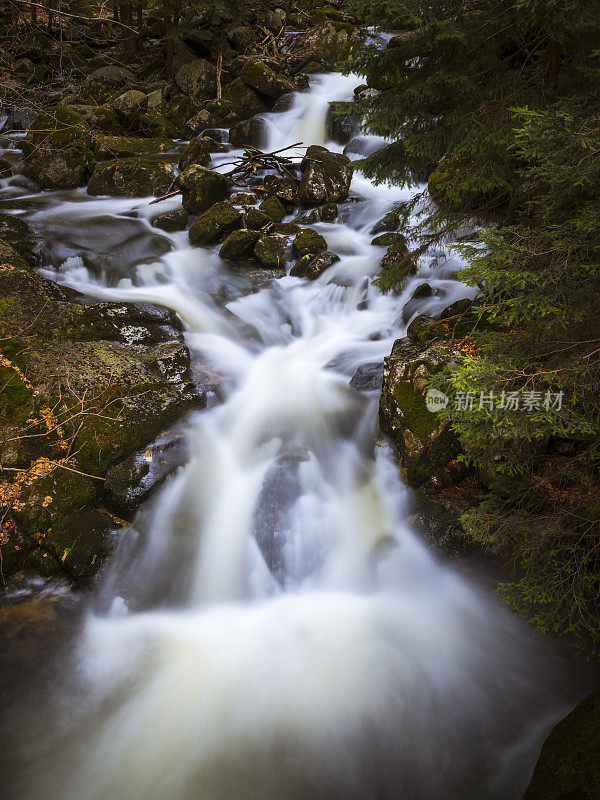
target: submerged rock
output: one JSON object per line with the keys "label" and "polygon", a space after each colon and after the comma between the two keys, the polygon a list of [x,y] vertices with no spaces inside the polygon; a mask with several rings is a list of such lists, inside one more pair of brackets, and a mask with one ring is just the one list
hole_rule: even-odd
{"label": "submerged rock", "polygon": [[133,197],[160,196],[166,194],[172,186],[175,179],[175,174],[170,164],[141,158],[123,158],[102,163],[96,169],[89,182],[87,190],[88,194],[97,196],[112,195],[123,197]]}
{"label": "submerged rock", "polygon": [[186,168],[177,178],[177,183],[182,192],[182,201],[185,208],[191,213],[199,213],[207,210],[214,204],[220,201],[224,201],[231,193],[231,184],[228,178],[203,166],[195,164]]}

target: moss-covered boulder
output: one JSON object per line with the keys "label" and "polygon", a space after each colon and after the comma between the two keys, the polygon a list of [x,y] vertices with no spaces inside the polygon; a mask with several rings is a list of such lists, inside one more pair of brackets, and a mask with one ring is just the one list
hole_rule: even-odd
{"label": "moss-covered boulder", "polygon": [[197,100],[204,100],[212,98],[216,96],[216,69],[214,65],[203,59],[197,59],[179,68],[175,76],[175,81],[183,93]]}
{"label": "moss-covered boulder", "polygon": [[12,214],[4,213],[0,213],[0,240],[7,244],[27,262],[31,262],[33,258],[36,247],[36,242],[32,232],[28,224],[21,218]]}
{"label": "moss-covered boulder", "polygon": [[194,222],[190,228],[189,235],[191,244],[197,246],[203,246],[219,240],[228,232],[241,225],[242,216],[240,210],[228,201],[216,202],[207,210],[202,213]]}
{"label": "moss-covered boulder", "polygon": [[287,235],[266,233],[259,236],[254,247],[254,254],[262,266],[271,269],[276,269],[285,267],[287,260],[289,245],[289,238]]}
{"label": "moss-covered boulder", "polygon": [[287,214],[285,207],[278,198],[272,197],[268,197],[259,204],[259,210],[268,216],[273,221],[281,223]]}
{"label": "moss-covered boulder", "polygon": [[228,235],[220,250],[220,257],[227,260],[236,261],[246,258],[252,254],[259,235],[258,231],[245,229],[234,231]]}
{"label": "moss-covered boulder", "polygon": [[[19,253],[6,241],[0,238],[0,265],[17,269],[29,269],[29,265],[20,253]],[[0,312],[7,309],[6,302],[8,301],[0,299]]]}
{"label": "moss-covered boulder", "polygon": [[115,65],[106,65],[98,68],[88,75],[78,92],[80,98],[79,102],[86,103],[92,102],[97,103],[101,103],[105,101],[119,89],[131,88],[135,84],[136,80],[135,75],[127,68]]}
{"label": "moss-covered boulder", "polygon": [[146,94],[138,90],[131,89],[114,98],[111,102],[111,105],[115,110],[122,125],[129,130],[136,130],[139,128],[141,115],[148,109],[148,98]]}
{"label": "moss-covered boulder", "polygon": [[67,109],[71,110],[81,116],[93,131],[97,131],[102,133],[116,135],[121,133],[121,125],[115,109],[105,105],[98,106],[98,105],[75,104],[63,106]]}
{"label": "moss-covered boulder", "polygon": [[395,234],[391,244],[389,246],[381,262],[382,270],[388,275],[392,277],[392,282],[396,285],[406,278],[410,274],[414,274],[417,268],[415,261],[406,243],[405,237],[400,234]]}
{"label": "moss-covered boulder", "polygon": [[427,382],[430,377],[450,363],[462,359],[462,354],[449,343],[438,341],[429,342],[424,346],[416,345],[408,339],[399,339],[394,344],[391,354],[385,360],[383,385],[379,408],[379,419],[382,430],[389,436],[396,448],[400,470],[407,484],[414,487],[420,486],[449,465],[460,452],[460,445],[448,422],[440,417],[435,409],[430,411],[426,402]]}
{"label": "moss-covered boulder", "polygon": [[140,158],[124,158],[104,162],[97,167],[89,182],[87,190],[89,194],[97,196],[110,195],[129,197],[161,196],[167,193],[173,184],[175,177],[171,164],[159,161]]}
{"label": "moss-covered boulder", "polygon": [[309,254],[317,254],[327,250],[327,242],[323,236],[310,228],[306,228],[296,235],[293,242],[293,251],[299,256],[303,256]]}
{"label": "moss-covered boulder", "polygon": [[340,260],[339,255],[327,250],[316,255],[312,254],[307,254],[298,259],[290,271],[290,275],[311,280],[317,280],[327,269]]}
{"label": "moss-covered boulder", "polygon": [[177,178],[177,183],[182,192],[182,198],[183,206],[191,213],[199,213],[205,211],[216,203],[227,199],[231,192],[231,183],[228,178],[203,166],[195,164],[186,168]]}
{"label": "moss-covered boulder", "polygon": [[259,149],[264,149],[267,140],[266,136],[267,134],[265,122],[262,117],[256,116],[250,119],[237,123],[229,129],[229,139],[232,144],[239,147],[250,145]]}
{"label": "moss-covered boulder", "polygon": [[261,60],[255,59],[247,61],[241,71],[239,76],[245,83],[267,97],[276,98],[284,94],[295,90],[294,84],[284,76],[275,72]]}
{"label": "moss-covered boulder", "polygon": [[267,110],[267,106],[264,100],[249,86],[243,81],[240,76],[226,86],[223,91],[223,98],[230,103],[235,111],[242,120]]}
{"label": "moss-covered boulder", "polygon": [[311,205],[319,205],[325,203],[336,203],[340,202],[348,197],[352,176],[349,159],[344,155],[332,152],[321,146],[313,145],[308,148],[305,156],[301,163],[302,175],[297,194],[299,203]]}
{"label": "moss-covered boulder", "polygon": [[258,230],[265,227],[265,226],[273,223],[273,218],[263,211],[258,208],[249,208],[245,214],[245,226],[250,229],[254,230]]}
{"label": "moss-covered boulder", "polygon": [[159,215],[152,220],[152,225],[155,227],[168,232],[175,232],[185,230],[188,219],[188,214],[186,210],[182,208],[180,208]]}
{"label": "moss-covered boulder", "polygon": [[205,101],[201,104],[200,109],[186,120],[185,127],[194,134],[201,134],[208,129],[212,128],[227,127],[239,120],[239,117],[234,107],[228,100],[222,98],[218,99]]}
{"label": "moss-covered boulder", "polygon": [[102,135],[94,135],[93,140],[93,147],[98,160],[140,156],[167,152],[173,149],[173,141],[163,138],[148,138]]}
{"label": "moss-covered boulder", "polygon": [[90,128],[82,116],[66,108],[55,107],[47,110],[38,116],[33,123],[24,142],[23,148],[27,158],[23,172],[43,189],[66,189],[75,188],[84,184],[89,174],[93,158],[92,137]]}
{"label": "moss-covered boulder", "polygon": [[297,204],[297,200],[298,182],[292,178],[276,176],[266,176],[264,185],[271,195],[275,196],[284,203],[291,205]]}
{"label": "moss-covered boulder", "polygon": [[530,783],[522,800],[600,800],[600,692],[595,692],[578,704],[574,710],[553,728],[543,747]]}
{"label": "moss-covered boulder", "polygon": [[362,38],[358,29],[355,25],[349,22],[335,21],[330,19],[312,27],[296,39],[292,53],[297,54],[306,64],[312,59],[327,68],[333,69],[337,63],[350,57],[362,45]]}
{"label": "moss-covered boulder", "polygon": [[210,140],[206,137],[194,137],[185,147],[181,153],[179,161],[179,167],[182,171],[193,165],[198,165],[206,167],[210,167],[211,163],[210,146]]}

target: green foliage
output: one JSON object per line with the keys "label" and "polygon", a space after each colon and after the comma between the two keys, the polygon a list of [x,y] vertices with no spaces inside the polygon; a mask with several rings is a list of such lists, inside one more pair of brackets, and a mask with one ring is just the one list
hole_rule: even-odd
{"label": "green foliage", "polygon": [[[541,631],[561,631],[586,652],[600,654],[600,511],[593,502],[600,494],[600,318],[600,91],[600,8],[593,2],[522,0],[516,3],[442,1],[426,5],[415,1],[405,6],[424,21],[420,29],[405,35],[395,48],[370,52],[353,64],[382,94],[362,106],[363,121],[372,132],[395,139],[390,146],[362,161],[361,168],[374,179],[415,183],[415,164],[429,164],[429,193],[435,201],[423,210],[413,235],[424,246],[441,239],[453,239],[466,264],[459,277],[478,289],[468,355],[452,370],[434,376],[430,384],[451,392],[473,392],[473,411],[458,411],[451,405],[443,412],[462,441],[464,460],[473,465],[487,490],[486,500],[462,519],[466,532],[474,540],[504,554],[514,566],[514,580],[500,587],[507,601]],[[506,397],[511,392],[535,392],[542,402],[531,412],[477,402],[481,396]],[[391,265],[378,276],[382,289],[397,289],[404,276]],[[563,396],[561,410],[542,405],[547,392]]]}

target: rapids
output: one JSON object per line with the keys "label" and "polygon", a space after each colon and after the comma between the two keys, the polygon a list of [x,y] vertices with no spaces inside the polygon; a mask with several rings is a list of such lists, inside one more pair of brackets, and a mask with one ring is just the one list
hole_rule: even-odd
{"label": "rapids", "polygon": [[[24,733],[18,756],[24,764],[7,795],[13,800],[322,800],[519,800],[545,734],[584,690],[566,681],[562,660],[505,610],[486,587],[439,559],[406,524],[411,496],[401,482],[390,449],[377,440],[377,392],[357,392],[348,383],[360,365],[380,363],[416,313],[434,313],[470,292],[453,277],[460,262],[449,252],[423,258],[418,274],[410,278],[401,296],[381,295],[371,283],[385,249],[371,246],[370,228],[396,201],[409,198],[409,189],[373,185],[358,174],[338,222],[315,225],[341,259],[313,284],[287,275],[255,290],[247,277],[226,267],[214,249],[190,248],[187,233],[163,234],[150,226],[151,217],[179,205],[176,199],[149,206],[150,199],[90,199],[84,192],[46,193],[34,201],[27,220],[47,239],[56,267],[44,273],[95,298],[154,301],[173,308],[183,319],[193,362],[210,364],[221,380],[206,409],[184,421],[190,458],[140,511],[132,531],[122,538],[86,613],[84,625],[51,688],[44,687],[36,711],[19,712]],[[309,91],[296,95],[289,111],[264,115],[270,150],[300,141],[342,148],[326,140],[327,101],[351,99],[358,78],[334,74],[313,76]],[[406,306],[417,285],[426,281],[435,289],[434,297]],[[214,157],[217,166],[231,160],[231,153]]]}

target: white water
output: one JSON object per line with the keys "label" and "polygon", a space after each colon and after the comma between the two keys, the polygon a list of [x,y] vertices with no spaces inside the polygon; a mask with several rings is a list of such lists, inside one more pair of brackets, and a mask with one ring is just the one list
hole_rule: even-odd
{"label": "white water", "polygon": [[[517,800],[522,792],[541,738],[563,709],[561,698],[549,701],[557,680],[551,655],[533,644],[529,634],[488,595],[434,556],[404,522],[409,500],[388,449],[376,446],[376,397],[351,390],[348,382],[360,364],[381,362],[406,327],[402,309],[418,284],[427,279],[441,294],[422,303],[418,311],[433,313],[467,293],[435,259],[426,260],[401,297],[383,296],[369,283],[385,250],[371,246],[369,230],[394,201],[408,198],[407,190],[373,186],[359,175],[352,190],[362,200],[343,209],[347,223],[316,225],[342,259],[314,284],[286,276],[255,293],[243,293],[244,279],[228,273],[215,252],[190,248],[185,233],[169,236],[175,248],[162,259],[132,265],[129,276],[113,285],[105,273],[94,278],[81,259],[68,262],[57,278],[97,297],[156,301],[175,308],[185,321],[193,360],[206,360],[225,376],[224,401],[190,418],[187,431],[192,457],[141,512],[134,535],[122,545],[106,575],[95,612],[90,613],[58,699],[43,725],[54,733],[41,739],[20,800],[297,800],[311,798],[434,800]],[[324,143],[327,99],[350,99],[356,78],[319,76],[288,112],[268,116],[270,145]],[[148,200],[86,200],[84,196],[39,212],[32,222],[61,228],[138,211],[140,224],[169,205],[148,206]],[[224,280],[235,297],[224,308],[213,297]]]}

